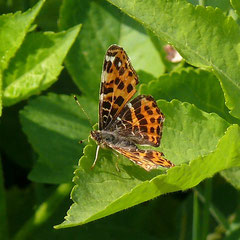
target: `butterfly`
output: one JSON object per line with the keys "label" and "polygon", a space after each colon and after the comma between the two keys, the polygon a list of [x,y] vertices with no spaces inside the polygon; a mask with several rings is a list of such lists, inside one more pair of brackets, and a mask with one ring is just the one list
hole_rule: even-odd
{"label": "butterfly", "polygon": [[106,148],[110,148],[123,155],[146,170],[149,171],[160,166],[169,168],[174,166],[174,164],[164,158],[164,154],[160,152],[152,150],[145,150],[138,148],[137,144],[142,145],[147,145],[157,147],[160,145],[160,141],[162,134],[163,123],[165,119],[152,96],[140,95],[135,98],[131,101],[130,100],[136,92],[136,85],[139,83],[137,74],[133,68],[127,55],[123,48],[117,45],[111,45],[108,49],[105,56],[101,78],[99,106],[99,130],[91,131],[91,136],[96,142],[98,144],[95,159],[92,167],[94,166],[97,160],[100,147]]}

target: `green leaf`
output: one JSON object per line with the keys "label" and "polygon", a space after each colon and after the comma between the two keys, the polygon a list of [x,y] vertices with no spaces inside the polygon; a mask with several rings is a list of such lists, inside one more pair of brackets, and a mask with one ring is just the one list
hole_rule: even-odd
{"label": "green leaf", "polygon": [[143,70],[155,75],[156,77],[163,73],[165,69],[160,56],[156,50],[150,39],[147,35],[143,27],[125,15],[122,15],[120,11],[105,1],[101,0],[91,1],[86,0],[81,2],[80,5],[78,0],[64,0],[60,12],[60,29],[65,29],[71,27],[72,25],[82,23],[83,25],[80,36],[77,39],[66,59],[66,66],[74,81],[82,92],[83,94],[93,98],[97,101],[98,97],[102,66],[105,53],[108,47],[112,44],[120,44],[126,50],[132,61],[133,65],[136,70]]}
{"label": "green leaf", "polygon": [[232,6],[236,11],[239,16],[240,16],[240,2],[237,0],[230,0],[230,2]]}
{"label": "green leaf", "polygon": [[31,9],[30,9],[24,13],[16,12],[18,13],[12,14],[13,13],[2,15],[0,17],[0,43],[1,41],[0,50],[0,57],[1,55],[0,64],[0,71],[4,70],[7,66],[10,59],[11,58],[15,55],[15,53],[22,43],[32,23],[39,12],[45,0],[41,0]]}
{"label": "green leaf", "polygon": [[159,79],[151,81],[147,84],[142,84],[139,90],[140,94],[148,94],[152,95],[156,99],[164,99],[170,101],[173,99],[177,99],[183,102],[188,102],[193,104],[202,110],[210,113],[214,112],[225,119],[230,122],[239,122],[238,119],[234,119],[228,112],[228,110],[225,105],[224,96],[220,84],[218,80],[213,73],[199,69],[187,68],[183,68],[168,74],[162,75]]}
{"label": "green leaf", "polygon": [[[87,138],[91,130],[91,126],[82,111],[74,101],[73,97],[62,95],[50,94],[46,96],[39,97],[29,102],[29,103],[20,113],[20,118],[23,128],[23,130],[26,134],[30,143],[32,144],[33,148],[38,154],[39,158],[29,176],[32,181],[47,183],[61,183],[70,182],[73,176],[73,172],[81,155],[82,155],[83,144],[79,144],[78,141]],[[81,104],[87,112],[92,121],[95,122],[97,118],[97,106],[94,101],[81,97],[79,100]]]}
{"label": "green leaf", "polygon": [[148,0],[144,1],[138,0],[134,1],[120,0],[108,0],[113,4],[120,8],[124,12],[143,24],[161,38],[173,45],[186,60],[193,65],[199,67],[207,67],[212,69],[219,79],[224,92],[227,106],[230,109],[233,116],[240,118],[240,107],[239,103],[240,95],[240,84],[239,80],[240,70],[239,64],[240,44],[240,30],[238,24],[230,17],[225,16],[221,10],[210,7],[205,8],[201,6],[194,6],[183,0],[180,1],[176,0],[171,1],[163,0]]}
{"label": "green leaf", "polygon": [[49,196],[47,200],[42,203],[36,210],[33,216],[29,219],[25,223],[20,229],[14,237],[14,240],[28,239],[26,238],[33,233],[32,232],[38,228],[46,222],[56,210],[61,203],[69,192],[70,192],[72,186],[68,183],[69,184],[63,184],[59,185],[53,193]]}
{"label": "green leaf", "polygon": [[3,81],[3,87],[4,91],[3,96],[4,105],[8,106],[27,98],[33,94],[37,94],[46,89],[57,80],[57,77],[63,68],[62,63],[64,59],[80,30],[80,26],[76,26],[68,30],[58,33],[47,32],[43,33],[32,33],[27,36],[23,44],[13,60],[11,62],[8,69],[4,72]]}
{"label": "green leaf", "polygon": [[[117,172],[115,166],[116,158],[111,150],[100,150],[99,160],[95,166],[94,170],[90,170],[95,154],[96,144],[91,140],[89,145],[84,150],[84,156],[81,158],[79,167],[75,172],[74,181],[76,185],[73,190],[71,196],[74,202],[69,211],[64,223],[60,224],[55,228],[69,227],[83,224],[106,216],[169,192],[184,190],[195,186],[206,178],[211,177],[216,173],[224,169],[234,166],[239,166],[240,147],[240,128],[236,125],[229,127],[226,134],[224,134],[229,125],[222,119],[215,114],[208,114],[187,103],[181,103],[175,100],[170,103],[162,100],[157,103],[164,113],[166,118],[163,134],[162,144],[159,150],[163,151],[166,157],[178,166],[168,170],[167,174],[163,174],[162,170],[155,170],[148,172],[133,164],[127,159],[120,156],[121,160],[119,163],[120,172]],[[191,161],[191,164],[181,164]]]}
{"label": "green leaf", "polygon": [[[150,94],[156,99],[160,98],[169,101],[173,99],[177,99],[181,101],[186,102],[192,103],[202,110],[210,113],[214,112],[228,121],[232,123],[235,122],[239,123],[238,119],[235,119],[229,114],[224,102],[224,96],[219,82],[212,72],[204,71],[204,70],[188,68],[189,69],[180,69],[179,71],[175,71],[169,74],[162,75],[159,79],[151,81],[147,84],[142,84],[139,90],[140,94]],[[238,188],[240,187],[240,182],[235,180],[239,173],[240,175],[240,171],[236,168],[233,172],[231,169],[221,172],[221,175],[225,177],[234,186]]]}
{"label": "green leaf", "polygon": [[235,168],[228,169],[221,172],[221,175],[236,188],[239,189],[240,189],[240,169],[239,167],[235,167]]}
{"label": "green leaf", "polygon": [[130,18],[126,15],[123,15],[121,21],[121,26],[120,37],[118,43],[119,45],[124,47],[124,48],[131,60],[131,62],[135,70],[138,71],[140,70],[148,73],[158,77],[165,72],[165,67],[162,61],[161,56],[155,47],[150,38],[146,33],[144,28],[137,22]]}

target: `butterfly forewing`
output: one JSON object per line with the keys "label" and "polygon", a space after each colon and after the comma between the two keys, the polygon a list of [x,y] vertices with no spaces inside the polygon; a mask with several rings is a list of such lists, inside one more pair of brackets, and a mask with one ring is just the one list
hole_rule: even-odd
{"label": "butterfly forewing", "polygon": [[136,91],[135,87],[138,83],[138,78],[136,73],[132,67],[129,59],[125,51],[120,47],[116,45],[113,45],[109,47],[105,56],[102,73],[101,82],[100,96],[99,107],[99,130],[105,129],[113,123],[116,118],[119,114],[128,101],[132,98]]}
{"label": "butterfly forewing", "polygon": [[134,99],[129,103],[125,106],[114,125],[113,125],[111,129],[113,132],[116,128],[120,135],[127,136],[131,139],[136,143],[142,145],[150,145],[155,147],[159,146],[162,134],[162,128],[164,119],[164,115],[162,114],[155,101],[151,96],[140,95]]}

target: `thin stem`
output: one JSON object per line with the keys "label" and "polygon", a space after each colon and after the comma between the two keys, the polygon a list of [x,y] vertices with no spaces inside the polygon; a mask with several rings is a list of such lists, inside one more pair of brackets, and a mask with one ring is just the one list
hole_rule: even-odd
{"label": "thin stem", "polygon": [[1,158],[0,160],[0,224],[0,240],[4,239],[4,240],[8,239],[8,228],[7,213],[6,200],[6,196],[4,186],[4,181],[2,167]]}
{"label": "thin stem", "polygon": [[57,208],[67,195],[69,195],[70,191],[72,187],[72,184],[62,184],[57,187],[57,188],[53,194],[44,202],[38,207],[35,213],[23,226],[17,233],[13,239],[16,240],[24,240],[33,233],[33,231],[40,227],[44,222],[49,219],[56,210]]}
{"label": "thin stem", "polygon": [[204,6],[205,6],[205,0],[199,0],[199,5]]}
{"label": "thin stem", "polygon": [[198,197],[196,191],[193,191],[193,225],[192,229],[193,227],[192,239],[195,240],[199,240],[199,208]]}
{"label": "thin stem", "polygon": [[209,227],[209,222],[210,214],[209,209],[211,200],[212,190],[212,179],[208,179],[205,181],[204,192],[205,203],[204,206],[203,213],[202,230],[202,239],[205,240],[207,238]]}
{"label": "thin stem", "polygon": [[[209,210],[211,214],[216,221],[217,222],[221,225],[223,226],[226,231],[230,229],[229,223],[228,222],[224,215],[210,202],[209,205]],[[202,194],[197,190],[195,189],[196,192],[200,200],[205,204],[206,200]]]}

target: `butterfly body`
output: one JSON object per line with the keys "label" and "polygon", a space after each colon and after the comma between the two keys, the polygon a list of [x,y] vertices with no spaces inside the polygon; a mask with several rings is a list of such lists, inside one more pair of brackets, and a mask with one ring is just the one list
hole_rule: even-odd
{"label": "butterfly body", "polygon": [[91,132],[91,136],[97,143],[100,147],[104,148],[108,147],[113,148],[117,147],[120,148],[135,149],[136,147],[136,146],[133,141],[127,139],[127,137],[120,136],[117,132],[106,131],[102,131],[96,130],[98,131],[93,131]]}
{"label": "butterfly body", "polygon": [[145,145],[157,147],[160,145],[160,141],[162,134],[162,129],[164,120],[164,116],[161,112],[152,96],[140,95],[131,101],[130,100],[136,92],[136,86],[138,83],[138,77],[130,62],[130,61],[125,51],[120,47],[116,45],[113,45],[109,47],[105,56],[101,80],[99,107],[99,130],[93,131],[91,133],[91,137],[97,142],[98,146],[95,160],[93,166],[95,165],[97,158],[99,147],[108,147],[123,155],[146,170],[148,171],[159,166],[166,167],[172,167],[175,165],[163,157],[163,153],[156,151],[139,149],[137,145]]}

